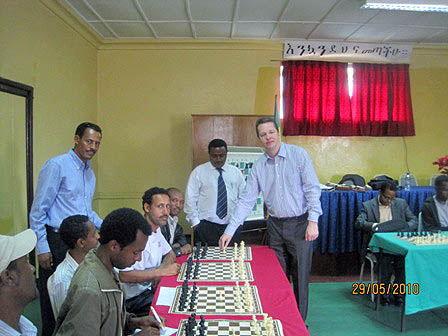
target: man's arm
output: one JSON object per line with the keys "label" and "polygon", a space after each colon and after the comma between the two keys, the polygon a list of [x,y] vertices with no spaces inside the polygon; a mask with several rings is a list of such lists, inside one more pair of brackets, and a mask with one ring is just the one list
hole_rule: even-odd
{"label": "man's arm", "polygon": [[186,236],[184,235],[182,226],[178,223],[176,226],[175,231],[175,236],[173,242],[173,251],[174,251],[176,255],[178,255],[176,252],[177,248],[179,250],[181,254],[187,254],[192,252],[192,248],[190,244],[188,244]]}
{"label": "man's arm", "polygon": [[255,203],[260,192],[260,189],[256,173],[256,164],[252,169],[248,176],[246,184],[244,188],[239,195],[238,203],[234,212],[231,216],[230,220],[223,235],[221,237],[219,243],[220,248],[222,249],[227,247],[231,240],[233,235],[238,228],[238,226],[242,225],[249,214]]}
{"label": "man's arm", "polygon": [[439,221],[437,212],[435,204],[431,204],[427,202],[425,202],[422,209],[422,225],[425,231],[431,231],[438,230],[440,226],[440,222]]}
{"label": "man's arm", "polygon": [[70,307],[63,305],[58,318],[58,322],[62,319],[60,326],[56,330],[54,336],[95,336],[100,335],[100,329],[102,324],[101,315],[101,292],[92,291],[88,288],[77,288],[73,293],[72,303]]}
{"label": "man's arm", "polygon": [[417,218],[412,212],[409,207],[405,200],[405,215],[406,221],[408,225],[411,230],[416,231],[418,225]]}
{"label": "man's arm", "polygon": [[360,230],[362,230],[368,232],[372,232],[373,226],[373,225],[378,223],[376,223],[370,220],[369,219],[368,210],[365,204],[363,204],[361,211],[355,223],[355,227]]}
{"label": "man's arm", "polygon": [[198,207],[199,197],[200,193],[199,193],[201,185],[199,177],[199,167],[196,167],[190,175],[187,185],[185,196],[185,202],[184,213],[185,211],[187,221],[191,224],[192,228],[193,227],[200,223],[199,212],[199,205]]}
{"label": "man's arm", "polygon": [[55,163],[49,160],[41,170],[38,178],[38,182],[35,196],[30,213],[30,225],[37,237],[37,249],[39,264],[46,269],[51,269],[52,257],[48,243],[45,225],[49,224],[48,213],[57,196],[61,182],[61,178],[60,167]]}
{"label": "man's arm", "polygon": [[302,187],[304,195],[306,200],[306,204],[308,209],[308,220],[313,223],[317,223],[319,218],[322,214],[321,202],[320,201],[321,191],[319,181],[315,172],[312,161],[309,155],[306,151],[303,151],[303,160],[299,169],[302,183]]}

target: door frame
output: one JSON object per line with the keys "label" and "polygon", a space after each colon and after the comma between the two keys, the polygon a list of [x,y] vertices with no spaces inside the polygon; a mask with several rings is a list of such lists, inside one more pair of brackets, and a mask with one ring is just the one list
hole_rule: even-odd
{"label": "door frame", "polygon": [[26,179],[27,201],[27,226],[30,227],[29,216],[33,200],[34,191],[33,190],[33,97],[33,87],[17,82],[0,77],[0,91],[18,96],[24,97],[26,101],[25,109],[26,119],[25,117],[26,137]]}

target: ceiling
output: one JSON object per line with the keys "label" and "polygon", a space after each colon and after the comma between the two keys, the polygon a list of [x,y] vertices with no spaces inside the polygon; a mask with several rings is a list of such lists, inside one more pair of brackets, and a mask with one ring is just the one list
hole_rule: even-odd
{"label": "ceiling", "polygon": [[92,28],[101,39],[110,40],[149,39],[166,40],[170,39],[221,40],[315,40],[361,42],[369,42],[448,45],[448,14],[360,9],[361,0],[61,0],[78,17]]}

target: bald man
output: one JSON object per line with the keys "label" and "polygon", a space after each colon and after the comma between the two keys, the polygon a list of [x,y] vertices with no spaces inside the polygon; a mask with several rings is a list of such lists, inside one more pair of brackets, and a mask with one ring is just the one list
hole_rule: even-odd
{"label": "bald man", "polygon": [[167,225],[161,227],[161,231],[163,235],[167,241],[171,246],[176,256],[179,256],[183,254],[188,254],[192,252],[192,248],[190,244],[189,245],[183,231],[182,227],[179,223],[178,216],[183,209],[184,205],[184,195],[182,191],[174,187],[172,187],[167,189],[170,199],[171,207],[170,211],[170,215],[168,218]]}

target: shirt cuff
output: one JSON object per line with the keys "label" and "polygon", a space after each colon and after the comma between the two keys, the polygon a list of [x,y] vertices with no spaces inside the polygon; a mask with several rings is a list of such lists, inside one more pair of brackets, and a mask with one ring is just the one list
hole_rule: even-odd
{"label": "shirt cuff", "polygon": [[42,241],[37,244],[37,253],[38,255],[51,252],[47,241]]}
{"label": "shirt cuff", "polygon": [[314,213],[309,213],[308,217],[308,221],[310,221],[318,223],[318,221],[320,214]]}
{"label": "shirt cuff", "polygon": [[225,230],[224,234],[225,234],[229,235],[233,237],[233,236],[235,232],[238,228],[239,225],[232,224],[228,224]]}

